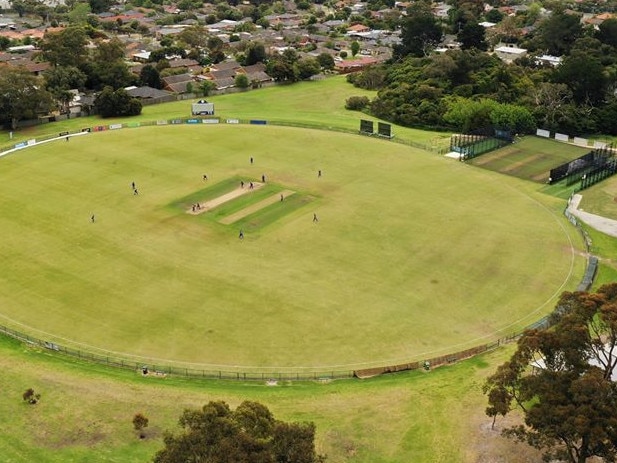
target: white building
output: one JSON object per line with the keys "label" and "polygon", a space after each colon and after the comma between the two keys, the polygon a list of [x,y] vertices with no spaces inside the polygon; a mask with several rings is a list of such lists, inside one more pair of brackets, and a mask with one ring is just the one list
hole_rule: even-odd
{"label": "white building", "polygon": [[494,50],[494,52],[499,58],[508,63],[513,61],[519,58],[526,56],[527,52],[527,49],[519,48],[512,45],[507,44],[505,45],[497,46]]}

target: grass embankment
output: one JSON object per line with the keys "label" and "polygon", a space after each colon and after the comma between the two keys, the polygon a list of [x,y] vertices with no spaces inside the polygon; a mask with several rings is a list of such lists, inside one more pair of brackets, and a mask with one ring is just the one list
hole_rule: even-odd
{"label": "grass embankment", "polygon": [[[345,100],[352,96],[366,96],[373,99],[377,92],[358,89],[347,83],[344,76],[336,76],[319,81],[298,83],[293,85],[280,85],[247,92],[206,97],[209,101],[215,104],[215,116],[223,119],[235,119],[246,120],[255,119],[291,123],[307,124],[317,128],[332,129],[358,130],[360,119],[377,120],[360,112],[345,110]],[[14,139],[9,141],[9,131],[0,132],[0,147],[8,147],[12,144],[38,137],[54,135],[65,131],[76,132],[86,127],[119,123],[133,123],[191,117],[191,100],[144,106],[142,114],[136,117],[103,119],[97,116],[77,118],[20,129],[14,132]],[[397,140],[405,141],[429,146],[438,149],[447,147],[449,142],[449,133],[435,132],[393,126],[393,133]]]}
{"label": "grass embankment", "polygon": [[[68,360],[31,349],[5,338],[0,338],[0,389],[0,408],[3,412],[0,416],[0,453],[4,462],[19,463],[113,462],[132,463],[148,461],[162,445],[163,430],[176,430],[177,419],[183,409],[199,407],[211,400],[226,400],[233,408],[244,400],[255,400],[266,404],[277,418],[289,421],[315,421],[317,428],[317,447],[319,452],[327,454],[329,463],[352,462],[407,462],[446,463],[486,461],[487,449],[497,446],[497,457],[508,455],[496,433],[485,433],[491,419],[482,416],[486,401],[481,392],[481,385],[496,363],[504,361],[510,349],[501,350],[460,364],[424,372],[403,373],[364,381],[343,381],[326,384],[305,383],[283,384],[273,387],[262,384],[217,381],[192,382],[174,378],[143,378],[137,373],[115,370]],[[140,440],[132,429],[132,416],[140,411],[150,419],[146,440]],[[23,403],[20,395],[30,386],[42,395],[40,403],[34,406]],[[514,456],[510,455],[508,461],[515,462]]]}

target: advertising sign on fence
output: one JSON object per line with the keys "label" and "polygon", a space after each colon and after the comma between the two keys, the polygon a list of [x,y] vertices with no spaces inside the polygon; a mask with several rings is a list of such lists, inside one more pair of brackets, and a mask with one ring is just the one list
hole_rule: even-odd
{"label": "advertising sign on fence", "polygon": [[231,124],[239,124],[239,120],[237,119],[228,119],[227,118],[226,123]]}
{"label": "advertising sign on fence", "polygon": [[157,120],[156,123],[156,125],[166,125],[168,124],[167,120]]}
{"label": "advertising sign on fence", "polygon": [[542,129],[537,129],[536,134],[538,136],[543,137],[550,138],[550,131]]}
{"label": "advertising sign on fence", "polygon": [[555,140],[566,142],[570,141],[569,140],[569,136],[565,134],[556,133],[555,136]]}
{"label": "advertising sign on fence", "polygon": [[203,119],[202,122],[204,124],[217,124],[219,123],[219,119]]}
{"label": "advertising sign on fence", "polygon": [[574,137],[573,142],[577,145],[586,147],[587,145],[588,147],[588,140],[585,138],[578,137]]}
{"label": "advertising sign on fence", "polygon": [[120,129],[124,126],[121,124],[113,124],[109,125],[109,127],[110,130]]}

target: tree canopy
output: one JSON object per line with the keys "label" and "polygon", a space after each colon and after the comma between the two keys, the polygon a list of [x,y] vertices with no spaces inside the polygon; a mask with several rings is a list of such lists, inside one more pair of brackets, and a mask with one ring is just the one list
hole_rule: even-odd
{"label": "tree canopy", "polygon": [[485,412],[490,416],[505,415],[514,409],[520,409],[524,415],[524,423],[505,430],[505,435],[525,442],[544,451],[545,458],[563,460],[573,463],[584,463],[594,455],[612,462],[617,456],[617,384],[611,379],[617,371],[617,282],[602,286],[596,293],[578,292],[563,293],[550,319],[551,329],[526,331],[519,340],[516,353],[487,380],[484,389],[488,396],[489,406]]}
{"label": "tree canopy", "polygon": [[106,86],[96,97],[94,104],[99,114],[103,117],[127,116],[140,115],[142,108],[142,104],[137,98],[133,98],[122,88],[115,90],[110,86]]}
{"label": "tree canopy", "polygon": [[267,407],[257,402],[244,401],[234,411],[224,401],[211,401],[199,410],[186,409],[178,421],[183,430],[176,435],[169,433],[164,436],[165,447],[156,454],[153,461],[157,463],[195,462],[224,463],[320,463],[325,462],[325,457],[318,455],[314,447],[315,429],[314,423],[288,423],[276,420]]}
{"label": "tree canopy", "polygon": [[539,25],[536,36],[538,41],[537,48],[545,51],[549,54],[557,56],[568,54],[573,44],[583,33],[583,28],[580,21],[580,16],[575,14],[570,14],[565,12],[555,11]]}
{"label": "tree canopy", "polygon": [[406,18],[402,21],[401,32],[401,44],[394,47],[393,52],[395,58],[400,58],[409,55],[417,57],[426,56],[440,42],[442,35],[441,27],[430,9],[430,5],[420,2],[415,2],[408,10]]}
{"label": "tree canopy", "polygon": [[70,66],[79,67],[86,59],[88,53],[86,47],[88,39],[84,28],[76,26],[70,26],[58,32],[46,33],[40,45],[43,57],[55,66]]}
{"label": "tree canopy", "polygon": [[25,69],[17,67],[5,66],[0,66],[0,122],[8,123],[11,129],[16,129],[18,120],[35,118],[40,114],[47,114],[53,106],[53,102],[50,93],[44,88],[44,84],[42,78],[35,76]]}

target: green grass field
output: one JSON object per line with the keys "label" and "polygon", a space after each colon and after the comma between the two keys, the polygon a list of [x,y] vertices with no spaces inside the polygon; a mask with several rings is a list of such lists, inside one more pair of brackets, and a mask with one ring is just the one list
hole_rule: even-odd
{"label": "green grass field", "polygon": [[611,177],[589,188],[579,192],[583,197],[579,207],[588,212],[612,219],[617,220],[617,177]]}
{"label": "green grass field", "polygon": [[514,176],[523,179],[546,184],[551,169],[570,161],[589,152],[591,148],[583,148],[549,139],[533,136],[527,136],[518,140],[513,144],[478,157],[469,161],[473,165],[492,170],[500,173]]}
{"label": "green grass field", "polygon": [[[580,247],[580,236],[561,217],[564,201],[540,192],[537,185],[389,142],[329,132],[268,127],[181,127],[120,130],[42,145],[1,159],[0,245],[5,270],[0,281],[0,311],[18,328],[100,348],[198,363],[231,359],[257,365],[297,365],[299,354],[310,365],[400,360],[478,342],[536,320],[552,309],[556,293],[575,287],[583,274],[584,259],[571,247]],[[144,462],[162,446],[163,431],[174,428],[182,409],[222,398],[234,406],[247,399],[265,403],[279,419],[316,422],[318,452],[327,454],[329,463],[539,461],[539,457],[498,437],[490,428],[481,382],[512,352],[512,346],[447,367],[388,375],[369,380],[320,383],[284,382],[273,388],[257,382],[189,381],[172,375],[162,380],[79,361],[0,337],[0,460],[8,462]],[[343,110],[344,98],[362,93],[339,78],[213,98],[223,117],[275,119],[349,130],[356,127],[361,114]],[[192,204],[225,194],[241,178],[258,180],[265,173],[269,187],[196,216],[186,213]],[[594,254],[602,256],[598,284],[616,278],[615,241],[592,231]],[[101,124],[98,118],[82,118],[16,132],[15,141]],[[285,189],[295,192],[284,205],[274,204],[228,226],[220,220]],[[144,108],[143,121],[188,116],[188,101]],[[395,127],[396,138],[432,146],[447,144],[447,135]],[[150,418],[147,440],[137,439],[130,420],[139,411]],[[30,386],[43,395],[35,408],[22,403],[21,394]],[[131,182],[135,180],[141,194],[132,196]],[[246,227],[245,240],[238,240],[238,227]],[[312,224],[312,213],[319,213],[319,224]]]}
{"label": "green grass field", "polygon": [[[302,82],[287,86],[283,85],[265,88],[259,90],[207,97],[208,101],[215,103],[215,115],[224,120],[229,118],[242,120],[257,119],[312,126],[325,129],[355,131],[359,129],[359,119],[377,120],[360,112],[345,110],[345,101],[352,96],[366,96],[373,99],[377,92],[355,88],[346,82],[345,76],[335,76],[320,81],[312,82]],[[76,132],[85,127],[123,122],[128,121],[123,119],[101,119],[94,116],[66,120],[22,129],[14,133],[14,139],[10,140],[7,130],[0,139],[0,147],[9,147],[15,143],[37,137],[53,135],[66,131]],[[395,139],[403,143],[413,143],[422,145],[434,150],[445,149],[449,144],[449,133],[438,132],[395,126],[393,132]],[[133,123],[191,117],[190,110],[190,101],[179,101],[165,104],[145,106],[141,115],[130,118],[129,122]]]}
{"label": "green grass field", "polygon": [[[0,187],[2,198],[0,228],[7,238],[0,245],[8,270],[0,289],[0,304],[6,324],[63,345],[144,358],[155,363],[187,363],[196,368],[285,369],[301,368],[341,370],[413,361],[468,348],[518,330],[550,311],[559,292],[576,287],[584,261],[575,257],[569,230],[558,215],[558,202],[541,204],[524,184],[390,142],[339,133],[286,128],[225,125],[139,128],[93,134],[30,148],[1,160],[6,179]],[[267,187],[200,215],[187,214],[191,204],[220,196],[240,181],[259,181],[266,174]],[[286,202],[278,202],[226,226],[220,219],[284,189],[298,192]],[[134,196],[130,184],[135,181],[141,194]],[[246,239],[237,240],[241,228]]]}

